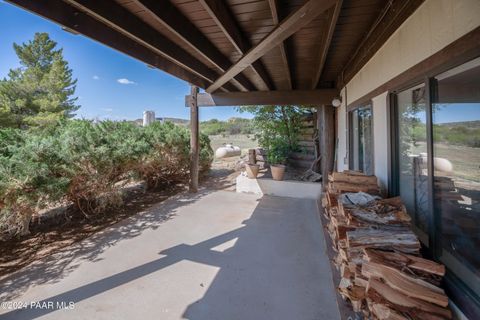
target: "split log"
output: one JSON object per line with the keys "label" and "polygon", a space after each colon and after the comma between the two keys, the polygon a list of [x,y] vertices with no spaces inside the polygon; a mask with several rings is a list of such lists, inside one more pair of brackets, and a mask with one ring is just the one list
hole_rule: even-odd
{"label": "split log", "polygon": [[353,310],[356,312],[361,312],[364,299],[365,299],[365,287],[353,286],[351,287],[339,288],[339,292],[341,296],[345,299],[349,299],[352,304]]}
{"label": "split log", "polygon": [[414,299],[404,295],[398,291],[381,282],[380,280],[374,278],[370,278],[366,292],[367,297],[373,301],[373,303],[377,303],[384,304],[392,308],[408,315],[413,319],[434,319],[427,316],[430,314],[436,317],[437,320],[439,315],[443,319],[451,319],[452,317],[451,311],[447,309],[418,299]]}
{"label": "split log", "polygon": [[328,205],[333,208],[333,207],[337,207],[338,203],[337,198],[337,194],[329,192],[326,192],[327,202],[328,200]]}
{"label": "split log", "polygon": [[419,240],[411,230],[403,228],[394,229],[396,228],[388,229],[384,228],[380,229],[357,229],[346,233],[347,244],[349,248],[359,247],[364,248],[382,248],[388,250],[397,250],[404,253],[415,254],[419,255],[420,244]]}
{"label": "split log", "polygon": [[379,197],[377,196],[373,196],[367,193],[363,192],[359,192],[355,193],[346,193],[339,195],[339,199],[342,204],[359,205],[365,205],[375,200],[379,199]]}
{"label": "split log", "polygon": [[380,320],[409,320],[405,316],[401,315],[392,309],[385,305],[368,301],[369,307],[373,314],[374,315]]}
{"label": "split log", "polygon": [[330,182],[328,186],[329,190],[335,193],[354,192],[363,192],[370,193],[375,195],[379,195],[380,193],[379,187],[377,185],[367,184],[353,184],[345,182]]}
{"label": "split log", "polygon": [[400,269],[408,268],[440,276],[445,276],[445,266],[436,262],[422,258],[410,255],[397,252],[389,252],[371,249],[365,249],[366,260],[368,261],[385,264]]}
{"label": "split log", "polygon": [[357,286],[365,287],[365,289],[368,285],[368,281],[369,279],[360,274],[355,274],[354,284]]}
{"label": "split log", "polygon": [[321,202],[322,208],[326,209],[323,211],[328,211],[327,208],[329,204],[328,203],[327,194],[325,193],[322,197]]}
{"label": "split log", "polygon": [[406,295],[413,298],[417,298],[444,307],[448,306],[448,299],[443,290],[425,281],[411,277],[391,267],[371,262],[365,262],[362,266],[362,275],[369,278],[374,277],[383,279],[389,286]]}
{"label": "split log", "polygon": [[353,184],[379,185],[378,184],[378,180],[376,176],[373,176],[361,175],[357,173],[356,174],[352,174],[343,172],[334,172],[329,175],[329,181],[338,182],[345,182]]}
{"label": "split log", "polygon": [[345,170],[342,172],[350,175],[360,175],[365,176],[365,175],[362,171],[356,170]]}
{"label": "split log", "polygon": [[374,200],[364,205],[348,205],[341,202],[339,204],[339,211],[343,211],[344,215],[351,219],[353,217],[364,223],[378,225],[409,225],[411,218],[406,212],[405,208],[402,203],[397,203],[399,198],[393,198],[393,200],[387,199]]}

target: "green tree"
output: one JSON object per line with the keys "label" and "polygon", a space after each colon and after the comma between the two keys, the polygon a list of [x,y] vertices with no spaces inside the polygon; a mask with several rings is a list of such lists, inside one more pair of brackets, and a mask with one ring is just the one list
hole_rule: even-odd
{"label": "green tree", "polygon": [[255,135],[260,145],[268,149],[271,142],[280,138],[285,140],[289,149],[293,151],[298,149],[298,140],[301,129],[302,121],[306,115],[313,113],[309,107],[291,106],[272,106],[256,106],[240,107],[239,112],[249,112],[254,114],[253,124],[257,131]]}
{"label": "green tree", "polygon": [[298,143],[302,127],[302,122],[306,116],[312,114],[312,109],[308,107],[296,106],[279,106],[271,105],[269,106],[250,106],[240,107],[238,111],[252,113],[254,116],[252,123],[255,128],[255,137],[261,146],[267,150],[267,158],[272,163],[283,163],[290,152],[302,151]]}
{"label": "green tree", "polygon": [[0,81],[0,126],[22,128],[29,126],[45,126],[63,119],[73,117],[75,112],[78,108],[74,95],[76,87],[76,81],[72,76],[72,72],[63,56],[63,49],[57,49],[57,43],[49,38],[48,33],[36,33],[33,40],[20,44],[12,45],[20,61],[20,67],[9,71],[8,77]]}

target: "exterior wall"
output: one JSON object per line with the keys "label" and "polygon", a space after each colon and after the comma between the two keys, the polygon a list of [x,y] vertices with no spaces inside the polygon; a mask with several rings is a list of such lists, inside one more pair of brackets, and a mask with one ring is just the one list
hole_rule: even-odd
{"label": "exterior wall", "polygon": [[421,61],[425,59],[480,25],[480,1],[476,0],[428,0],[420,6],[390,38],[370,60],[355,76],[347,85],[349,101],[354,101]]}
{"label": "exterior wall", "polygon": [[[357,100],[398,75],[442,49],[446,46],[474,29],[480,25],[480,0],[426,0],[387,41],[369,61],[342,90],[342,106],[338,108],[338,143],[337,166],[338,170],[348,169],[348,165],[344,161],[347,156],[347,142],[348,136],[346,128],[346,109],[345,105]],[[388,151],[386,110],[387,94],[383,93],[373,99],[374,128],[375,174],[380,178],[382,185],[386,186],[388,177]]]}

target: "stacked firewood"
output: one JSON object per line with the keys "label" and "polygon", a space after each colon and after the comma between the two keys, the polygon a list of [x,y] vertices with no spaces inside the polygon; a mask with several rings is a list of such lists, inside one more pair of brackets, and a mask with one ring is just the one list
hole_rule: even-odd
{"label": "stacked firewood", "polygon": [[366,318],[383,319],[451,319],[452,315],[448,307],[448,298],[439,286],[445,273],[445,266],[420,257],[420,244],[418,238],[411,230],[410,219],[400,198],[381,199],[376,176],[365,176],[356,172],[347,171],[341,173],[335,172],[330,175],[326,193],[322,201],[326,218],[328,219],[328,229],[336,254],[334,263],[342,276],[338,288],[343,298],[350,301],[355,312],[362,312]]}

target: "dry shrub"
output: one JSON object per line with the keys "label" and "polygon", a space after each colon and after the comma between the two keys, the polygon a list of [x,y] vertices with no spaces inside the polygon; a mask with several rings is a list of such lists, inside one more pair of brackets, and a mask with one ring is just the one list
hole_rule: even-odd
{"label": "dry shrub", "polygon": [[[185,183],[189,175],[189,158],[190,146],[188,129],[169,123],[155,123],[146,128],[123,122],[102,122],[97,124],[82,120],[69,120],[53,128],[29,131],[13,130],[0,130],[0,235],[12,236],[27,233],[29,223],[33,214],[48,205],[60,200],[68,200],[87,216],[101,212],[109,208],[121,206],[123,202],[121,192],[124,184],[135,179],[144,179],[150,188],[161,186]],[[214,155],[208,137],[201,135],[200,168],[202,172],[208,171]]]}

